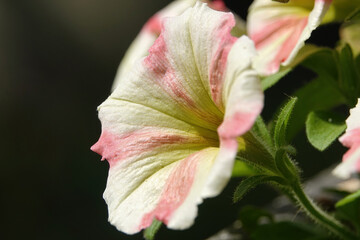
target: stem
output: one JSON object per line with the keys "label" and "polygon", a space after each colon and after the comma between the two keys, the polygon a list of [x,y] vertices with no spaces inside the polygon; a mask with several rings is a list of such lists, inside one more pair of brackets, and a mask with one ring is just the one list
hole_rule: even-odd
{"label": "stem", "polygon": [[309,217],[319,223],[328,230],[336,236],[340,238],[340,239],[349,240],[357,239],[357,237],[342,224],[335,219],[327,213],[321,209],[313,202],[312,202],[304,192],[302,187],[299,181],[297,181],[292,184],[292,188],[294,195],[301,207]]}

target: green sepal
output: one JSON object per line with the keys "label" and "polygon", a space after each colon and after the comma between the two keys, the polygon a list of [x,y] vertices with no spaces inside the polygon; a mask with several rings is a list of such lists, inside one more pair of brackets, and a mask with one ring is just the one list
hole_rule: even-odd
{"label": "green sepal", "polygon": [[275,159],[276,166],[280,173],[283,175],[287,182],[291,184],[292,183],[298,179],[298,171],[295,166],[295,165],[291,160],[287,154],[287,148],[285,147],[279,148],[276,154]]}
{"label": "green sepal", "polygon": [[241,137],[242,142],[241,144],[243,148],[239,149],[236,157],[237,159],[245,162],[253,166],[257,169],[262,173],[266,173],[266,175],[276,175],[277,172],[275,164],[274,159],[275,154],[272,147],[267,144],[263,138],[252,131],[249,131]]}
{"label": "green sepal", "polygon": [[345,119],[337,114],[331,112],[319,111],[314,112],[310,112],[307,118],[306,123],[306,134],[309,141],[315,148],[321,151],[325,150],[329,146],[343,133],[346,128]]}
{"label": "green sepal", "polygon": [[158,232],[162,224],[162,222],[157,220],[158,219],[154,219],[151,225],[143,231],[143,237],[147,240],[154,240],[155,238],[156,233]]}
{"label": "green sepal", "polygon": [[274,150],[274,145],[273,140],[269,131],[261,116],[259,116],[256,120],[251,130],[249,131],[254,135],[255,135],[262,140],[264,146],[268,151],[271,155],[275,155],[273,154]]}
{"label": "green sepal", "polygon": [[284,106],[281,110],[279,114],[275,123],[273,137],[274,142],[277,149],[282,146],[286,145],[287,140],[286,139],[286,132],[291,114],[294,107],[296,103],[297,99],[295,96],[294,98],[290,98],[289,100]]}
{"label": "green sepal", "polygon": [[257,186],[257,185],[265,183],[275,182],[282,185],[285,184],[284,180],[280,177],[276,176],[260,175],[255,175],[257,176],[252,176],[245,179],[240,182],[235,191],[233,197],[233,202],[237,202],[243,198],[249,191]]}

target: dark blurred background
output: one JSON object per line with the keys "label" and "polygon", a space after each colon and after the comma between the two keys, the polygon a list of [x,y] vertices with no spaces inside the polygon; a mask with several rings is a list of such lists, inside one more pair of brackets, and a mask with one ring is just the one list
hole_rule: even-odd
{"label": "dark blurred background", "polygon": [[[1,159],[0,163],[1,209],[0,239],[141,239],[141,235],[127,236],[119,232],[107,222],[107,208],[102,196],[106,183],[108,164],[100,161],[100,157],[88,149],[99,137],[101,127],[97,116],[96,107],[108,96],[119,63],[126,49],[149,17],[168,4],[171,0],[139,0],[133,1],[115,0],[0,0],[0,137]],[[157,239],[205,239],[236,219],[238,206],[232,204],[231,198],[237,180],[231,182],[220,197],[207,200],[200,207],[200,213],[193,228],[186,231],[172,231],[162,228]],[[276,107],[298,86],[308,81],[309,75],[290,74],[290,77],[300,79],[290,82],[282,81],[279,88],[268,92],[266,115],[271,115]],[[250,194],[242,203],[264,204],[276,193],[265,187]],[[235,1],[226,1],[228,7],[245,19],[250,0]],[[327,162],[319,160],[318,168],[308,167],[310,175]],[[333,27],[334,42],[336,42],[337,30]]]}

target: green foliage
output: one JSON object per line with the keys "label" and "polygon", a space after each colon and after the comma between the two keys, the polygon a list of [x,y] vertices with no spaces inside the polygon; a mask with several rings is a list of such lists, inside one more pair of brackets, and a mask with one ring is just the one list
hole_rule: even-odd
{"label": "green foliage", "polygon": [[289,69],[282,70],[276,73],[266,77],[262,79],[261,84],[264,91],[269,88],[276,84],[276,83],[286,75],[293,69],[291,68],[287,68]]}
{"label": "green foliage", "polygon": [[251,233],[257,229],[259,225],[264,223],[264,221],[268,223],[273,223],[274,221],[273,215],[269,212],[263,209],[257,208],[258,207],[248,205],[242,208],[239,213],[238,218],[241,222],[242,223],[242,227],[246,232]]}
{"label": "green foliage", "polygon": [[360,79],[359,66],[354,59],[351,48],[348,44],[344,44],[338,51],[331,49],[323,48],[322,50],[315,53],[303,61],[302,65],[308,68],[317,73],[319,78],[323,79],[325,84],[332,86],[346,101],[345,102],[351,107],[355,105],[357,98],[360,94]]}
{"label": "green foliage", "polygon": [[315,148],[321,151],[325,150],[329,146],[330,146],[333,141],[335,141],[346,128],[345,120],[340,116],[336,114],[331,112],[326,112],[318,111],[316,112],[311,112],[308,116],[306,123],[306,134],[309,141]]}
{"label": "green foliage", "polygon": [[360,7],[358,7],[346,17],[344,22],[346,23],[346,22],[354,20],[359,20],[360,18]]}
{"label": "green foliage", "polygon": [[288,146],[284,146],[277,150],[276,154],[275,159],[276,166],[279,171],[286,180],[286,182],[290,183],[297,180],[298,175],[298,171],[295,166],[293,162],[290,159],[287,154],[289,148]]}
{"label": "green foliage", "polygon": [[275,164],[273,160],[274,154],[274,150],[271,138],[267,130],[265,125],[259,117],[251,131],[247,132],[239,141],[243,140],[242,144],[241,142],[242,148],[238,151],[237,158],[239,160],[244,161],[257,169],[259,173],[266,173],[273,176],[276,172],[276,168]]}
{"label": "green foliage", "polygon": [[257,185],[265,183],[275,182],[279,183],[283,183],[283,180],[279,177],[275,176],[259,175],[255,175],[257,176],[252,176],[247,178],[240,182],[235,191],[233,196],[233,200],[234,202],[238,202],[240,200],[245,196],[247,192],[256,187]]}
{"label": "green foliage", "polygon": [[338,217],[348,221],[350,223],[355,227],[357,228],[358,234],[360,234],[360,190],[350,195],[349,195],[338,202],[337,201],[336,208],[336,213]]}
{"label": "green foliage", "polygon": [[143,235],[146,240],[154,240],[155,238],[156,233],[158,232],[162,224],[163,223],[159,221],[155,219],[154,219],[151,225],[151,226],[144,230]]}
{"label": "green foliage", "polygon": [[338,77],[337,69],[338,69],[336,57],[337,53],[333,50],[328,48],[322,48],[321,50],[313,54],[306,59],[302,62],[302,65],[309,69],[318,74],[319,77],[325,78],[329,81],[328,84],[332,84],[333,86],[337,86],[336,82]]}
{"label": "green foliage", "polygon": [[[351,108],[355,105],[360,94],[360,56],[354,57],[351,49],[346,43],[336,50],[325,48],[310,49],[309,53],[306,58],[301,59],[303,65],[316,73],[317,77],[296,92],[282,107],[272,122],[273,125],[270,132],[260,116],[251,130],[244,136],[245,148],[245,154],[239,154],[237,158],[252,163],[261,170],[243,180],[235,190],[233,198],[234,202],[239,201],[246,193],[260,184],[269,183],[284,191],[293,201],[298,203],[315,220],[327,227],[331,233],[345,239],[354,239],[354,234],[346,226],[323,211],[307,198],[301,187],[299,171],[290,156],[296,154],[296,149],[289,144],[295,135],[306,126],[306,132],[309,142],[316,148],[321,151],[325,150],[342,134],[346,127],[344,117],[330,111],[334,108],[344,104]],[[245,230],[252,232],[251,239],[330,239],[326,234],[315,229],[306,227],[300,224],[287,222],[274,223],[271,215],[263,211],[251,209],[243,209],[239,218],[242,222]],[[360,232],[360,192],[354,197],[345,198],[337,204],[337,215],[345,220]],[[264,90],[271,87],[292,70],[294,66],[283,68],[277,73],[262,79],[262,86]],[[267,220],[270,224],[259,224],[262,218]]]}
{"label": "green foliage", "polygon": [[293,110],[291,121],[291,128],[288,129],[287,138],[289,140],[294,138],[299,131],[303,129],[307,117],[310,112],[315,111],[323,110],[327,110],[345,103],[345,99],[339,91],[337,86],[333,84],[332,79],[324,77],[319,77],[297,91],[293,94],[298,98],[297,104]]}
{"label": "green foliage", "polygon": [[302,129],[309,113],[315,111],[327,111],[342,104],[346,104],[350,107],[353,107],[356,103],[357,99],[360,95],[360,58],[358,57],[354,60],[350,47],[346,44],[338,51],[326,48],[324,48],[314,53],[303,61],[302,65],[315,72],[318,76],[317,78],[294,93],[294,96],[298,97],[298,101],[293,111],[291,126],[288,131],[288,140],[293,139],[298,132]]}
{"label": "green foliage", "polygon": [[286,145],[286,132],[291,114],[297,100],[296,96],[295,98],[290,98],[290,99],[284,106],[281,110],[279,114],[275,123],[274,129],[273,138],[276,148]]}
{"label": "green foliage", "polygon": [[298,223],[285,221],[284,222],[280,222],[261,225],[255,230],[251,236],[251,239],[256,240],[290,240],[288,239],[295,240],[330,240],[329,236],[327,236],[323,233],[319,231],[315,228]]}
{"label": "green foliage", "polygon": [[274,155],[274,144],[271,136],[270,133],[261,116],[259,116],[256,120],[251,130],[251,132],[258,140],[262,142],[262,144],[267,150],[271,155]]}

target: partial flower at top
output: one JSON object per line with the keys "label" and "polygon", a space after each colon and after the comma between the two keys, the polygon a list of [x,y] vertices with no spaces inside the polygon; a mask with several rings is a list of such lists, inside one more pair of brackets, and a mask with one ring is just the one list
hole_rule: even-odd
{"label": "partial flower at top", "polygon": [[[119,66],[115,79],[113,83],[112,89],[113,91],[117,87],[120,80],[131,70],[134,63],[138,60],[148,55],[148,51],[150,47],[154,44],[155,40],[159,37],[161,30],[161,24],[163,20],[168,17],[178,16],[190,7],[194,6],[197,0],[176,0],[157,13],[149,19],[142,29],[138,35],[134,40],[125,54]],[[216,0],[214,1],[203,1],[208,3],[210,8],[220,11],[229,11],[222,0]],[[245,33],[245,24],[240,18],[236,17],[236,25],[233,30],[236,34],[236,36],[240,36]]]}
{"label": "partial flower at top", "polygon": [[229,180],[238,148],[239,137],[250,129],[263,107],[263,95],[257,74],[252,68],[252,59],[256,54],[253,42],[244,36],[238,39],[229,33],[236,23],[232,14],[212,10],[203,3],[197,3],[194,7],[187,10],[180,16],[165,19],[162,25],[161,34],[149,51],[149,55],[135,64],[129,74],[120,79],[119,86],[98,109],[102,127],[102,132],[99,140],[91,149],[107,159],[110,166],[108,179],[104,197],[108,205],[109,221],[121,231],[132,234],[150,226],[154,218],[163,222],[171,229],[183,229],[191,226],[197,214],[197,206],[204,198],[216,196],[220,193]]}
{"label": "partial flower at top", "polygon": [[351,148],[347,152],[343,157],[343,162],[336,167],[333,172],[335,175],[341,178],[349,178],[352,173],[360,172],[360,100],[359,98],[356,107],[350,110],[350,115],[346,121],[347,127],[345,134],[339,138],[340,142],[346,147]]}
{"label": "partial flower at top", "polygon": [[278,71],[281,65],[287,66],[295,57],[299,50],[303,47],[305,42],[310,36],[312,31],[318,27],[330,5],[333,0],[291,0],[287,3],[281,3],[269,0],[255,0],[249,9],[247,30],[250,37],[255,43],[256,48],[259,52],[259,56],[255,62],[255,68],[263,75],[269,75]]}

